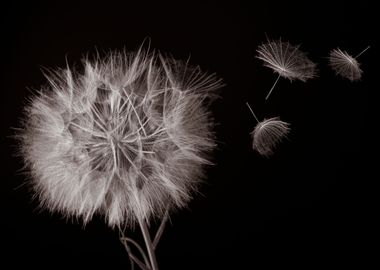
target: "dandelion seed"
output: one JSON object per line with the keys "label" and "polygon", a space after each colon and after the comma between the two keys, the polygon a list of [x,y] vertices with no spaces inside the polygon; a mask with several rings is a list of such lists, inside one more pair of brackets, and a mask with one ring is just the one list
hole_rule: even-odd
{"label": "dandelion seed", "polygon": [[338,48],[331,51],[329,57],[329,64],[331,68],[335,71],[336,75],[340,75],[342,77],[350,80],[351,81],[355,81],[360,80],[362,74],[362,70],[360,68],[360,63],[356,59],[371,47],[369,46],[364,50],[354,57],[350,55],[345,51],[343,51]]}
{"label": "dandelion seed", "polygon": [[280,40],[276,41],[269,41],[259,46],[257,50],[258,54],[257,58],[258,58],[264,61],[264,66],[271,68],[278,76],[276,80],[267,95],[265,99],[267,100],[278,82],[280,77],[286,78],[290,80],[299,80],[305,82],[309,79],[316,77],[316,65],[307,57],[305,53],[298,49],[301,46],[293,46],[288,42],[284,42]]}
{"label": "dandelion seed", "polygon": [[254,150],[255,150],[260,154],[267,157],[271,156],[274,152],[274,150],[282,140],[282,139],[286,137],[290,131],[289,123],[280,120],[279,117],[276,117],[268,119],[264,119],[263,121],[259,121],[257,117],[248,103],[246,103],[249,109],[257,122],[257,124],[251,134],[253,141],[252,145]]}

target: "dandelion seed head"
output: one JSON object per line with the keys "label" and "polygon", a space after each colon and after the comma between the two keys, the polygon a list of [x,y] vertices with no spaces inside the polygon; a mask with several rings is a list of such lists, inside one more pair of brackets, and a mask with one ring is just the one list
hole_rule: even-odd
{"label": "dandelion seed head", "polygon": [[336,74],[351,81],[355,81],[360,80],[362,74],[362,70],[360,68],[360,64],[355,58],[350,55],[345,51],[343,51],[338,48],[331,51],[329,57],[329,63],[330,67],[334,70]]}
{"label": "dandelion seed head", "polygon": [[288,42],[284,42],[280,40],[275,41],[269,41],[259,46],[257,50],[258,56],[256,57],[264,61],[264,66],[271,68],[274,72],[278,74],[282,77],[286,78],[292,81],[296,79],[304,82],[316,76],[316,64],[311,61],[306,55],[305,53],[299,50],[299,46],[293,46]]}
{"label": "dandelion seed head", "polygon": [[213,75],[207,75],[197,67],[191,67],[185,63],[158,55],[145,53],[141,50],[135,54],[112,53],[103,59],[98,58],[94,61],[84,59],[84,69],[81,74],[68,68],[47,73],[48,84],[34,97],[26,108],[21,135],[21,152],[32,176],[32,184],[42,206],[52,211],[58,211],[69,217],[80,217],[86,224],[96,213],[103,215],[110,226],[120,226],[124,224],[133,224],[138,219],[149,219],[163,214],[167,206],[178,207],[185,206],[203,175],[203,164],[210,164],[208,154],[215,145],[213,138],[211,117],[207,105],[214,95],[214,90],[221,86],[221,82]]}
{"label": "dandelion seed head", "polygon": [[267,157],[271,156],[274,152],[274,150],[283,139],[287,136],[290,131],[290,124],[286,122],[282,121],[277,117],[273,117],[275,118],[266,119],[258,123],[255,128],[251,133],[253,141],[252,145],[254,150],[255,150],[260,154]]}

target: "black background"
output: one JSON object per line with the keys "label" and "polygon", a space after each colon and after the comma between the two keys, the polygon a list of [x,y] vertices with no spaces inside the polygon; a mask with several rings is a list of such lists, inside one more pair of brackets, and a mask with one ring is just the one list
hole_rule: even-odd
{"label": "black background", "polygon": [[[16,146],[11,138],[27,98],[45,82],[40,68],[80,64],[81,56],[118,49],[136,50],[146,38],[150,38],[151,47],[172,54],[175,58],[186,59],[190,56],[190,63],[201,66],[203,70],[217,73],[226,84],[212,108],[217,123],[218,149],[215,153],[215,165],[208,170],[208,177],[189,207],[173,214],[157,251],[160,269],[264,269],[272,266],[309,268],[313,266],[363,266],[372,262],[377,250],[371,245],[376,245],[374,217],[378,215],[375,185],[379,174],[369,174],[370,162],[377,159],[374,144],[377,132],[374,106],[369,105],[376,90],[378,49],[375,41],[378,37],[376,8],[367,1],[331,1],[327,2],[261,1],[247,4],[237,1],[226,3],[215,1],[162,2],[126,1],[70,2],[45,3],[30,1],[26,3],[17,2],[2,7],[1,26],[1,124],[1,236],[1,262],[11,262],[9,269],[25,264],[29,267],[51,268],[80,266],[86,269],[104,265],[111,269],[129,269],[127,254],[118,240],[118,234],[107,227],[100,218],[96,218],[84,228],[80,223],[67,222],[58,215],[37,210],[37,202],[31,201],[32,194],[24,184],[28,179],[20,172],[22,161],[13,156]],[[266,36],[299,44],[318,65],[319,77],[306,83],[281,79],[268,102],[263,99],[277,77],[255,57],[257,46],[266,41]],[[292,130],[288,140],[281,144],[272,158],[266,159],[252,151],[250,133],[256,123],[244,104],[248,101],[260,118],[278,116],[291,123]],[[360,57],[364,73],[361,81],[353,83],[335,76],[326,63],[329,50],[338,47],[355,55],[370,44],[372,48]],[[139,238],[137,229],[133,236]]]}

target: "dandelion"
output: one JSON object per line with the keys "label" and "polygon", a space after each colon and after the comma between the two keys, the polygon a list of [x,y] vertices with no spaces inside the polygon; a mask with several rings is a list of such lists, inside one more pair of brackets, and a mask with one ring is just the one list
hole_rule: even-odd
{"label": "dandelion", "polygon": [[278,74],[277,78],[270,90],[265,99],[267,100],[271,94],[277,83],[280,77],[286,78],[290,80],[299,80],[305,82],[309,79],[316,77],[316,65],[307,57],[305,53],[298,49],[301,46],[294,46],[287,42],[279,41],[269,41],[259,46],[257,50],[258,54],[257,58],[258,58],[264,61],[264,66],[271,68],[274,72]]}
{"label": "dandelion", "polygon": [[280,120],[279,117],[276,117],[268,119],[264,119],[263,121],[259,121],[257,117],[248,103],[246,103],[249,109],[257,122],[257,124],[251,134],[253,141],[252,145],[254,150],[255,150],[260,154],[267,157],[271,156],[274,152],[273,151],[282,140],[284,138],[286,138],[287,134],[290,132],[289,123]]}
{"label": "dandelion", "polygon": [[[103,215],[110,227],[131,226],[137,222],[142,230],[148,253],[150,262],[145,264],[146,269],[158,269],[147,225],[152,218],[163,218],[166,222],[169,210],[186,206],[203,175],[203,165],[210,164],[208,154],[214,147],[211,116],[207,106],[214,96],[214,90],[221,86],[221,82],[213,75],[202,73],[199,67],[191,67],[186,63],[163,57],[162,55],[140,51],[134,54],[120,53],[110,53],[106,58],[93,61],[84,59],[84,72],[80,73],[68,68],[63,70],[51,71],[47,74],[48,85],[32,98],[25,111],[22,130],[19,135],[21,144],[21,153],[30,170],[32,178],[32,185],[43,207],[53,211],[57,211],[68,217],[81,218],[85,224],[96,214]],[[136,256],[129,256],[143,268]],[[157,232],[158,239],[162,232]]]}
{"label": "dandelion", "polygon": [[362,70],[360,68],[360,63],[356,59],[371,47],[369,46],[364,50],[354,57],[350,55],[345,51],[343,51],[338,48],[331,51],[329,57],[329,64],[331,68],[335,71],[336,75],[340,75],[342,77],[350,80],[351,81],[355,81],[360,80],[362,74]]}

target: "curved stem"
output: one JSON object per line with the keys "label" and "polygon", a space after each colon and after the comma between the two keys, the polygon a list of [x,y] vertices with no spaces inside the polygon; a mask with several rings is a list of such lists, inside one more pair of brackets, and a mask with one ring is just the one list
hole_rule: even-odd
{"label": "curved stem", "polygon": [[144,264],[132,254],[131,255],[131,259],[143,270],[151,270],[149,267]]}
{"label": "curved stem", "polygon": [[266,97],[265,100],[267,100],[271,94],[277,83],[281,75],[278,75],[278,76],[272,87]]}
{"label": "curved stem", "polygon": [[127,242],[129,242],[135,246],[138,250],[143,258],[144,261],[146,265],[150,265],[150,264],[149,260],[141,246],[135,241],[132,239],[127,237],[124,237],[120,239],[123,240]]}
{"label": "curved stem", "polygon": [[120,239],[128,254],[130,261],[131,266],[131,270],[134,270],[134,260],[133,256],[134,257],[131,250],[126,242],[123,242],[121,236]]}
{"label": "curved stem", "polygon": [[133,255],[131,250],[127,242],[123,241],[124,236],[125,237],[124,233],[125,229],[125,226],[124,229],[123,229],[119,227],[119,239],[125,248],[128,254],[128,255],[130,262],[131,270],[133,270],[135,269],[134,264]]}
{"label": "curved stem", "polygon": [[132,252],[129,247],[126,241],[124,243],[122,240],[122,242],[128,253],[131,263],[131,270],[134,270],[134,263],[135,263],[143,270],[151,270],[149,266],[141,262],[136,256],[132,254]]}
{"label": "curved stem", "polygon": [[150,261],[151,269],[153,270],[157,270],[159,269],[158,266],[151,238],[149,232],[149,231],[145,222],[146,221],[142,219],[138,219],[139,223],[143,236],[148,253],[148,254]]}
{"label": "curved stem", "polygon": [[156,249],[156,247],[162,235],[165,228],[165,226],[169,217],[169,213],[168,208],[165,212],[165,214],[157,231],[155,237],[153,241],[153,248]]}

